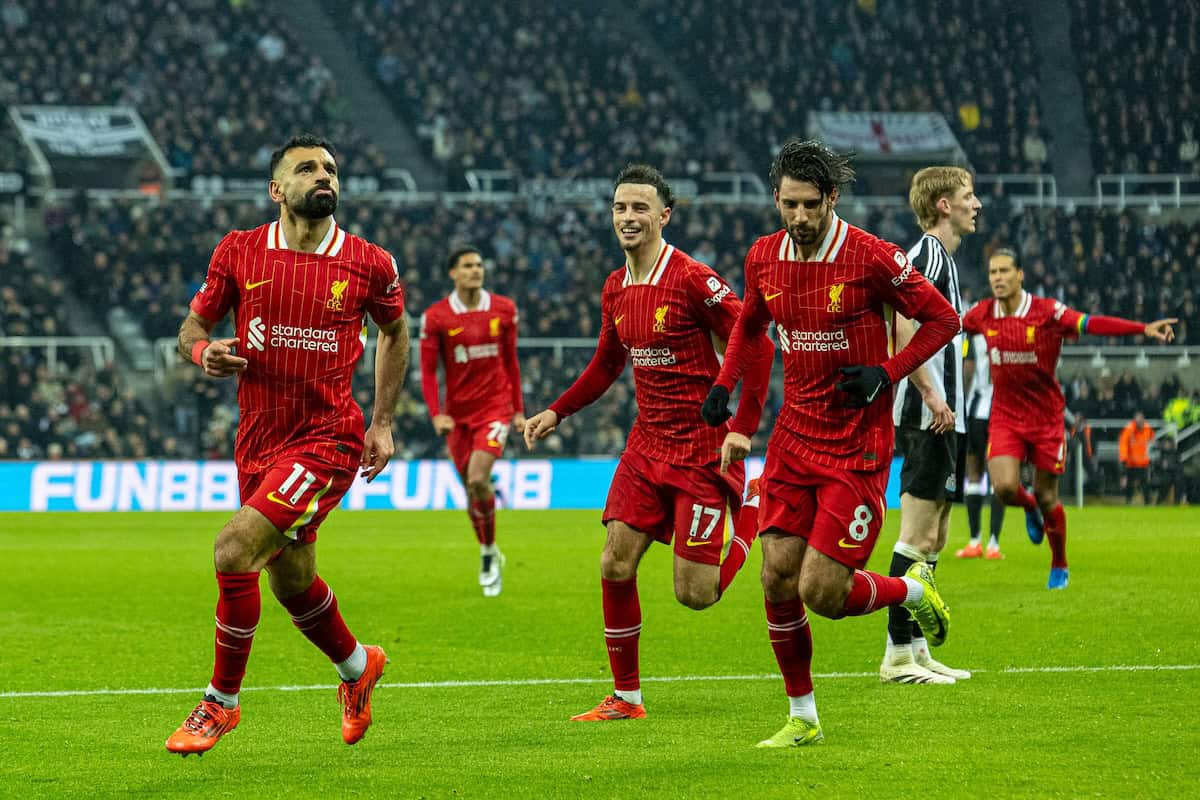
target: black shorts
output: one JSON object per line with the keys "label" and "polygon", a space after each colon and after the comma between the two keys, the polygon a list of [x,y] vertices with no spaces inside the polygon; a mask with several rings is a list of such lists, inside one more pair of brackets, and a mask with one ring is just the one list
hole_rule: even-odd
{"label": "black shorts", "polygon": [[981,419],[969,418],[967,421],[966,448],[966,455],[978,455],[982,460],[986,458],[988,439],[988,427],[989,423],[987,419]]}
{"label": "black shorts", "polygon": [[926,430],[900,426],[897,430],[897,444],[904,457],[900,475],[900,491],[922,499],[938,501],[947,500],[954,502],[961,501],[966,449],[963,435],[952,431],[945,434],[936,434]]}

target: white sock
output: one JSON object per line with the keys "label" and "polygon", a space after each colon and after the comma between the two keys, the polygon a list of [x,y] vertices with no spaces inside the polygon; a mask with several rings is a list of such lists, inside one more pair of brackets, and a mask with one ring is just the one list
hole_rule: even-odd
{"label": "white sock", "polygon": [[355,649],[347,659],[342,662],[335,664],[335,668],[339,676],[345,681],[356,681],[363,673],[367,664],[367,655],[365,650],[361,643],[356,643]]}
{"label": "white sock", "polygon": [[914,660],[923,651],[927,655],[929,651],[927,641],[922,637],[914,638],[911,644],[911,650]]}
{"label": "white sock", "polygon": [[218,690],[210,683],[205,691],[205,695],[213,697],[225,708],[230,709],[237,707],[239,703],[239,694],[235,693],[231,694],[222,692]]}
{"label": "white sock", "polygon": [[913,652],[913,648],[908,644],[896,644],[888,634],[885,656],[885,661],[892,664],[905,663],[912,660]]}
{"label": "white sock", "polygon": [[480,545],[480,550],[481,556],[494,556],[499,552],[497,547],[494,543],[490,545]]}
{"label": "white sock", "polygon": [[999,550],[998,538],[996,535],[989,536],[988,549]]}
{"label": "white sock", "polygon": [[815,724],[819,722],[816,709],[814,694],[811,692],[807,694],[799,697],[789,696],[789,716],[795,718],[800,718]]}
{"label": "white sock", "polygon": [[969,542],[970,546],[975,546],[980,545],[982,540],[981,538],[982,534],[970,537]]}
{"label": "white sock", "polygon": [[905,576],[901,578],[905,583],[907,587],[907,593],[905,599],[901,605],[910,608],[918,603],[923,597],[923,585],[916,580]]}
{"label": "white sock", "polygon": [[641,705],[643,702],[642,692],[640,688],[635,690],[614,690],[613,695],[633,705]]}

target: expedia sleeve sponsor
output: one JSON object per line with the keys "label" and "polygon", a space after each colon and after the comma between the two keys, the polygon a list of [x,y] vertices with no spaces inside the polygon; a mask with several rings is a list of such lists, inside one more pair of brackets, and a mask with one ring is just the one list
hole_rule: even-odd
{"label": "expedia sleeve sponsor", "polygon": [[280,347],[288,349],[337,353],[339,349],[336,331],[307,327],[299,327],[276,324],[271,326],[271,337],[269,343],[272,347]]}
{"label": "expedia sleeve sponsor", "polygon": [[653,367],[670,366],[677,363],[677,358],[668,347],[634,347],[629,350],[634,367]]}

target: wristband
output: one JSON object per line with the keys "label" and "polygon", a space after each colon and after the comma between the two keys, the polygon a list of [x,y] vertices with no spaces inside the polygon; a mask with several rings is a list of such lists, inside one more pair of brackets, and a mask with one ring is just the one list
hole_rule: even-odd
{"label": "wristband", "polygon": [[203,367],[203,354],[205,350],[210,344],[210,340],[199,340],[193,345],[191,356],[193,363],[199,366]]}

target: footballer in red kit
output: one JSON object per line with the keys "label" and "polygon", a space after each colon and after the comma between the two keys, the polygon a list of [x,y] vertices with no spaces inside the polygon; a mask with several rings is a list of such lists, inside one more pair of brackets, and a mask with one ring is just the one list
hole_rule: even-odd
{"label": "footballer in red kit", "polygon": [[[965,314],[962,325],[967,332],[984,336],[993,387],[987,456],[989,475],[995,493],[1007,504],[1024,508],[1028,535],[1036,545],[1048,538],[1052,557],[1048,589],[1065,589],[1070,578],[1066,556],[1066,517],[1058,496],[1058,480],[1063,471],[1066,453],[1064,413],[1066,402],[1055,374],[1064,338],[1073,340],[1083,333],[1104,336],[1144,335],[1165,343],[1174,339],[1174,317],[1146,324],[1114,317],[1082,314],[1051,298],[1036,297],[1023,290],[1023,275],[1015,251],[1002,247],[989,258],[988,275],[993,297],[980,301]],[[1033,494],[1020,485],[1020,462],[1029,461],[1034,468]]]}
{"label": "footballer in red kit", "polygon": [[[422,391],[436,433],[448,437],[448,449],[468,494],[469,514],[481,551],[479,582],[485,596],[494,597],[501,593],[503,556],[495,543],[495,498],[491,479],[494,462],[502,453],[511,427],[522,434],[525,423],[517,349],[518,310],[511,299],[483,290],[484,266],[479,249],[464,245],[451,252],[446,264],[455,289],[449,296],[431,306],[422,317],[420,332]],[[440,360],[445,380],[445,402],[441,403],[437,371]]]}
{"label": "footballer in red kit", "polygon": [[[763,546],[763,581],[769,637],[783,676],[790,705],[788,723],[759,747],[800,747],[823,739],[812,691],[812,644],[805,607],[831,618],[870,613],[892,605],[907,607],[935,647],[945,640],[949,617],[927,564],[918,561],[904,577],[887,577],[865,570],[886,511],[885,491],[893,452],[892,385],[945,346],[960,331],[956,311],[908,261],[905,251],[845,222],[834,211],[841,188],[855,177],[849,160],[817,142],[793,140],[784,145],[771,168],[772,186],[784,229],[755,241],[745,260],[746,289],[744,305],[730,339],[722,369],[701,410],[707,421],[716,422],[751,355],[743,346],[774,323],[784,364],[785,397],[769,442],[762,478],[758,522]],[[893,309],[921,323],[907,347],[893,354]]]}
{"label": "footballer in red kit", "polygon": [[[636,579],[640,560],[654,541],[673,545],[675,598],[692,609],[703,609],[717,601],[743,563],[755,536],[753,489],[743,509],[744,459],[761,415],[774,350],[764,334],[747,340],[748,376],[736,418],[726,425],[727,414],[713,429],[704,425],[696,410],[719,369],[718,353],[724,346],[742,304],[730,287],[714,272],[661,238],[675,202],[671,189],[657,169],[631,164],[616,179],[612,212],[614,230],[628,261],[607,277],[601,296],[601,327],[595,356],[575,383],[546,410],[529,419],[525,432],[527,446],[551,434],[562,420],[599,399],[632,360],[638,414],[612,482],[603,516],[608,535],[600,561],[604,627],[615,691],[592,710],[571,718],[580,722],[644,718],[638,655],[641,615]],[[726,543],[726,508],[735,514],[734,537]]]}
{"label": "footballer in red kit", "polygon": [[[242,506],[218,534],[213,550],[218,588],[214,672],[204,697],[166,744],[168,750],[185,755],[205,752],[240,722],[239,692],[260,613],[259,576],[265,568],[272,592],[290,614],[296,627],[332,660],[341,679],[342,737],[348,745],[360,740],[371,723],[371,695],[387,661],[383,649],[357,642],[339,612],[336,597],[316,572],[314,543],[320,524],[350,486],[358,469],[370,481],[386,466],[393,452],[392,415],[408,356],[408,335],[396,262],[386,251],[339,228],[332,216],[340,193],[333,147],[315,136],[295,136],[272,155],[269,195],[280,208],[280,219],[252,230],[230,232],[214,250],[207,275],[179,332],[179,350],[212,377],[238,376],[239,425],[235,452]],[[363,352],[368,314],[380,329],[375,361],[376,406],[368,428],[351,392],[352,371]],[[211,330],[232,310],[235,315],[235,337],[210,340]]]}

